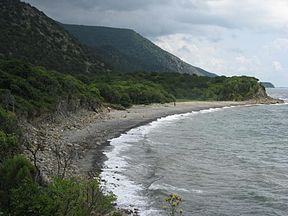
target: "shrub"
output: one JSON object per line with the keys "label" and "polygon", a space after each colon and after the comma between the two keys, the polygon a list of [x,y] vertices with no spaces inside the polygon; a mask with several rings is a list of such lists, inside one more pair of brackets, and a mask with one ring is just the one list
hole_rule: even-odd
{"label": "shrub", "polygon": [[12,158],[6,160],[0,164],[0,207],[4,209],[7,209],[11,211],[11,190],[16,189],[26,182],[33,182],[33,178],[34,176],[35,170],[33,166],[27,159],[20,155],[17,155]]}
{"label": "shrub", "polygon": [[105,195],[103,194],[98,180],[91,180],[76,178],[72,178],[68,179],[55,179],[46,187],[42,187],[38,186],[34,183],[26,183],[17,189],[13,190],[12,199],[13,215],[16,216],[39,216],[37,215],[46,216],[56,215],[59,216],[68,216],[72,215],[77,216],[103,215],[111,212],[114,208],[113,202],[114,202],[116,198],[112,195]]}
{"label": "shrub", "polygon": [[17,137],[13,134],[7,134],[0,130],[0,163],[6,159],[11,157],[16,154],[20,152],[20,149]]}
{"label": "shrub", "polygon": [[11,134],[20,134],[20,131],[17,125],[17,121],[15,113],[10,112],[3,109],[0,104],[0,130],[4,132],[4,133]]}
{"label": "shrub", "polygon": [[171,194],[164,200],[166,204],[163,208],[166,210],[166,211],[169,216],[183,215],[183,210],[179,208],[182,202],[182,198],[176,194]]}

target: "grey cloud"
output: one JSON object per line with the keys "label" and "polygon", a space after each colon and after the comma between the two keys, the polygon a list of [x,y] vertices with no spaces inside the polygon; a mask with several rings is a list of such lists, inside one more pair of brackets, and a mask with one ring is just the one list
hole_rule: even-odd
{"label": "grey cloud", "polygon": [[[233,29],[241,29],[246,28],[263,29],[267,31],[272,28],[266,21],[261,18],[261,13],[263,16],[263,11],[259,5],[255,6],[255,2],[250,4],[248,0],[241,0],[244,2],[232,4],[230,0],[48,0],[24,0],[44,11],[47,15],[61,22],[89,25],[101,25],[128,28],[132,28],[150,38],[177,33],[199,34],[203,33],[208,39],[212,38],[215,42],[221,40],[221,35],[212,31],[216,28]],[[240,12],[237,7],[238,4],[246,7]],[[207,34],[207,32],[214,34],[214,36]]]}
{"label": "grey cloud", "polygon": [[128,11],[129,11],[148,8],[152,6],[164,4],[168,3],[174,0],[147,0],[143,1],[131,0],[48,0],[50,1],[44,0],[24,0],[34,5],[43,5],[46,9],[50,9],[55,8],[53,9],[57,10],[56,6],[63,6],[62,10],[63,8],[65,11],[65,6],[68,8],[72,6],[81,9],[94,9],[96,8],[102,10]]}
{"label": "grey cloud", "polygon": [[218,26],[226,28],[238,28],[237,24],[234,23],[224,17],[220,17],[212,14],[213,15],[206,13],[200,13],[196,11],[187,11],[185,12],[180,14],[180,12],[175,19],[175,20],[180,21],[178,22],[194,25],[201,25],[214,26]]}

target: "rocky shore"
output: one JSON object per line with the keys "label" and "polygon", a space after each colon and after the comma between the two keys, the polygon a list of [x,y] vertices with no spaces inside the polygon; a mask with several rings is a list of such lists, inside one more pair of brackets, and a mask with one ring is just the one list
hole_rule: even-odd
{"label": "rocky shore", "polygon": [[281,103],[282,101],[269,98],[265,99],[241,102],[182,102],[175,105],[173,103],[167,104],[138,105],[126,110],[115,110],[108,108],[99,109],[98,112],[92,111],[82,110],[72,114],[58,115],[48,120],[37,121],[32,124],[27,122],[22,122],[22,126],[28,145],[25,145],[25,151],[29,157],[37,166],[44,180],[47,181],[52,176],[96,176],[100,172],[102,163],[105,158],[102,152],[103,147],[109,144],[108,140],[118,136],[131,128],[150,122],[158,118],[169,115],[201,110],[203,109],[242,105]]}

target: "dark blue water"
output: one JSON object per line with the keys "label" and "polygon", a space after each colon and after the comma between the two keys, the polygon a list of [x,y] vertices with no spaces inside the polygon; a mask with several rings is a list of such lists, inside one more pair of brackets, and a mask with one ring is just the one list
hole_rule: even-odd
{"label": "dark blue water", "polygon": [[[185,211],[184,215],[207,215],[211,216],[252,215],[259,216],[288,215],[288,105],[262,105],[206,110],[187,114],[171,116],[132,130],[111,142],[111,147],[107,151],[108,160],[102,176],[107,182],[107,188],[113,191],[118,197],[118,204],[123,207],[139,208],[142,215],[163,215],[161,208],[164,197],[171,193],[176,193],[184,199],[182,207]],[[288,89],[270,89],[269,94],[279,98],[288,99]]]}

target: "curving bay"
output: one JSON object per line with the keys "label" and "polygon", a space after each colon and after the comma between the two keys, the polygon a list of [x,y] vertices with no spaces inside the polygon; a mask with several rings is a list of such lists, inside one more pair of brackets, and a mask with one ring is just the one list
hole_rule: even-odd
{"label": "curving bay", "polygon": [[[111,141],[111,146],[107,147],[106,154],[108,158],[106,162],[102,177],[107,180],[107,188],[112,190],[118,197],[118,204],[123,207],[140,209],[141,215],[161,215],[162,200],[167,194],[174,192],[182,196],[184,200],[183,207],[186,215],[257,215],[287,215],[288,187],[288,134],[287,130],[288,120],[288,105],[277,105],[241,106],[241,107],[209,109],[198,112],[194,112],[182,115],[174,115],[131,130],[127,133]],[[269,93],[287,100],[288,97],[288,89],[276,89]]]}

